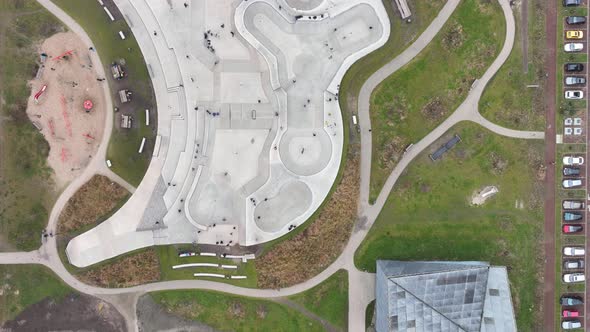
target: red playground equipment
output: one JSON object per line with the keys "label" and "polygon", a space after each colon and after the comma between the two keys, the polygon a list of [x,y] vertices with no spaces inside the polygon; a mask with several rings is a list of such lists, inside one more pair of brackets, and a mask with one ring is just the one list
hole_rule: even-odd
{"label": "red playground equipment", "polygon": [[47,85],[43,85],[41,89],[34,95],[34,101],[37,105],[39,101],[39,97],[46,91],[47,87]]}
{"label": "red playground equipment", "polygon": [[61,59],[66,56],[72,55],[73,54],[73,50],[69,50],[60,55],[52,59],[54,61],[60,60]]}
{"label": "red playground equipment", "polygon": [[88,113],[92,110],[93,104],[91,100],[86,100],[83,102],[83,106],[86,112]]}

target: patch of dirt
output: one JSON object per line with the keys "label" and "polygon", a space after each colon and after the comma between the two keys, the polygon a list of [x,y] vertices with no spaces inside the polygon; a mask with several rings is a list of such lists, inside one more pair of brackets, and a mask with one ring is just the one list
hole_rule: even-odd
{"label": "patch of dirt", "polygon": [[434,97],[422,108],[421,112],[424,117],[429,121],[434,122],[438,122],[446,115],[447,111],[440,97]]}
{"label": "patch of dirt", "polygon": [[185,319],[169,313],[161,306],[153,301],[153,299],[147,294],[142,296],[138,299],[137,308],[138,328],[140,332],[178,331],[195,332],[214,332],[216,330],[209,326],[199,322]]}
{"label": "patch of dirt", "polygon": [[402,157],[403,151],[405,147],[403,137],[395,136],[389,140],[387,144],[383,147],[382,152],[380,159],[380,167],[384,169],[388,169],[392,167]]}
{"label": "patch of dirt", "polygon": [[228,309],[231,315],[236,318],[244,318],[245,316],[245,312],[244,308],[242,304],[238,302],[232,302],[229,308]]}
{"label": "patch of dirt", "polygon": [[108,263],[77,275],[77,278],[85,283],[102,287],[127,287],[154,282],[160,280],[159,260],[156,251],[152,248],[120,259],[113,263]]}
{"label": "patch of dirt", "polygon": [[351,145],[349,152],[349,158],[344,169],[342,179],[334,192],[321,211],[317,219],[299,234],[290,239],[276,245],[263,255],[255,260],[258,277],[258,288],[278,288],[290,286],[307,280],[319,273],[335,260],[342,251],[348,240],[357,217],[357,208],[359,192],[359,146]]}
{"label": "patch of dirt", "polygon": [[497,175],[501,174],[504,172],[508,165],[508,161],[493,151],[490,155],[490,160],[492,168],[492,172]]}
{"label": "patch of dirt", "polygon": [[31,305],[22,312],[13,320],[7,321],[2,327],[2,331],[72,331],[80,331],[123,332],[127,330],[123,316],[111,305],[97,298],[82,294],[74,293],[57,302],[50,299],[46,299],[38,303]]}
{"label": "patch of dirt", "polygon": [[448,31],[444,34],[442,43],[443,47],[447,50],[452,50],[457,48],[462,45],[466,38],[462,25],[455,21],[452,24]]}
{"label": "patch of dirt", "polygon": [[266,306],[262,305],[258,305],[256,311],[257,317],[260,319],[265,319],[268,313]]}
{"label": "patch of dirt", "polygon": [[[39,78],[30,81],[31,91],[27,106],[27,116],[34,125],[38,127],[50,146],[48,163],[55,173],[55,181],[58,187],[62,187],[81,173],[96,151],[103,134],[106,112],[106,103],[101,84],[90,60],[89,51],[74,32],[63,32],[54,35],[44,41],[38,49],[38,54],[45,53],[49,56],[42,67],[43,71]],[[85,100],[91,100],[93,104],[92,111],[87,113],[82,105]],[[34,95],[46,84],[46,91],[39,97],[38,102],[34,102]],[[58,60],[58,57],[67,51],[73,52]]]}
{"label": "patch of dirt", "polygon": [[95,175],[72,196],[63,210],[59,218],[58,229],[58,233],[65,233],[78,230],[86,226],[95,224],[101,218],[113,211],[117,206],[129,193],[126,189],[102,175]]}

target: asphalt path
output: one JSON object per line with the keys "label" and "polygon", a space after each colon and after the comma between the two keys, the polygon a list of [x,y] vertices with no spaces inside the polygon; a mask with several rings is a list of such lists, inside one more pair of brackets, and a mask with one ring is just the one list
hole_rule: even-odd
{"label": "asphalt path", "polygon": [[[354,265],[354,254],[377,217],[400,174],[416,156],[453,126],[461,121],[473,121],[500,135],[526,139],[544,139],[544,133],[540,132],[517,131],[501,127],[483,118],[478,111],[478,103],[485,86],[508,57],[513,46],[515,30],[514,19],[508,0],[499,0],[506,20],[506,37],[504,45],[499,55],[481,78],[474,84],[465,101],[445,121],[412,147],[401,159],[387,180],[374,205],[368,204],[372,139],[370,130],[369,99],[374,88],[382,81],[407,63],[428,45],[457,7],[459,0],[449,0],[435,19],[420,37],[403,52],[370,77],[363,86],[359,98],[359,123],[361,127],[361,194],[359,208],[359,220],[350,239],[341,255],[325,270],[313,278],[294,286],[280,289],[249,289],[216,282],[200,280],[180,280],[159,282],[126,288],[102,288],[84,284],[75,278],[68,272],[59,258],[55,238],[51,237],[37,250],[32,252],[0,253],[0,264],[42,264],[54,271],[62,280],[77,291],[96,296],[113,303],[125,317],[130,330],[137,330],[135,307],[138,296],[146,292],[179,289],[205,289],[258,298],[278,298],[303,292],[323,282],[339,269],[346,269],[349,273],[349,331],[365,331],[364,320],[366,306],[374,297],[374,275],[358,270]],[[57,217],[69,199],[77,190],[83,184],[96,173],[105,173],[104,159],[113,124],[112,113],[108,112],[106,119],[105,133],[97,154],[79,178],[73,181],[59,197],[51,213],[49,229],[55,229]],[[92,45],[90,38],[78,24],[64,12],[48,0],[36,0],[62,21],[73,31],[78,34],[88,46]],[[107,98],[107,110],[113,105],[108,88],[105,83],[105,94]],[[105,75],[102,66],[96,66],[99,75]],[[92,60],[101,63],[95,52]]]}

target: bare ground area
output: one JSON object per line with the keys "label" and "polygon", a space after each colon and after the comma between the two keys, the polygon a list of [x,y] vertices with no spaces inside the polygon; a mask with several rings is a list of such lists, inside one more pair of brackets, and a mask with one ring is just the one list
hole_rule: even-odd
{"label": "bare ground area", "polygon": [[70,294],[60,301],[56,302],[50,299],[46,299],[30,306],[22,312],[13,320],[7,321],[0,330],[9,332],[26,331],[89,331],[114,332],[125,331],[125,322],[123,316],[109,304],[99,299],[87,295],[77,294]]}
{"label": "bare ground area", "polygon": [[137,304],[137,310],[138,328],[139,332],[175,331],[198,332],[213,332],[217,330],[205,324],[185,319],[169,313],[160,305],[154,302],[151,296],[146,294],[139,298]]}
{"label": "bare ground area", "polygon": [[[48,163],[55,173],[55,181],[58,187],[62,187],[81,173],[97,149],[103,133],[105,121],[106,109],[105,97],[89,56],[89,51],[74,32],[56,33],[44,41],[39,47],[38,52],[47,54],[48,58],[42,66],[42,73],[38,79],[31,80],[31,95],[28,101],[27,110],[28,117],[41,132],[49,144],[50,148],[48,159]],[[90,100],[93,104],[92,110],[87,113],[83,106],[84,100]],[[34,96],[40,91],[43,86],[47,86],[45,91],[36,102]],[[63,55],[71,50],[71,54]]]}
{"label": "bare ground area", "polygon": [[102,287],[128,287],[158,281],[160,278],[160,272],[158,256],[155,250],[153,248],[118,259],[114,262],[106,264],[81,273],[76,277],[85,283]]}
{"label": "bare ground area", "polygon": [[315,221],[299,234],[292,238],[278,244],[256,260],[256,266],[258,277],[258,286],[262,288],[274,288],[287,287],[307,280],[325,269],[341,252],[349,239],[356,217],[359,192],[359,162],[358,147],[351,146],[349,153],[350,157],[345,167],[341,181]]}
{"label": "bare ground area", "polygon": [[87,226],[93,225],[99,221],[114,210],[129,193],[126,189],[109,179],[108,177],[100,175],[95,175],[72,196],[63,210],[60,216],[58,224],[58,233],[65,233],[78,230]]}

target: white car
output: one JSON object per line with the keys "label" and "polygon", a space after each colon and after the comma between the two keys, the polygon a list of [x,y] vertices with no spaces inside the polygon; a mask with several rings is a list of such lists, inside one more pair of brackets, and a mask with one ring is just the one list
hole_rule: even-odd
{"label": "white car", "polygon": [[584,163],[584,158],[580,156],[564,156],[563,159],[563,164],[567,166],[583,165]]}
{"label": "white car", "polygon": [[585,278],[584,274],[580,273],[573,273],[569,274],[564,274],[563,277],[563,281],[566,283],[585,282]]}
{"label": "white car", "polygon": [[565,330],[573,329],[577,329],[582,328],[582,325],[580,321],[576,320],[572,321],[563,321],[562,324],[562,328]]}
{"label": "white car", "polygon": [[566,43],[564,46],[564,51],[567,52],[579,52],[583,50],[583,44],[581,43]]}
{"label": "white car", "polygon": [[582,180],[576,179],[566,179],[568,180],[563,180],[563,184],[562,182],[564,188],[572,188],[582,186]]}
{"label": "white car", "polygon": [[566,256],[584,256],[585,254],[585,249],[581,247],[564,247],[563,250],[563,254]]}
{"label": "white car", "polygon": [[568,99],[583,99],[584,95],[583,91],[579,90],[567,90],[569,91],[565,91],[565,98]]}

